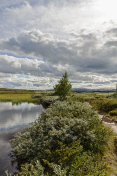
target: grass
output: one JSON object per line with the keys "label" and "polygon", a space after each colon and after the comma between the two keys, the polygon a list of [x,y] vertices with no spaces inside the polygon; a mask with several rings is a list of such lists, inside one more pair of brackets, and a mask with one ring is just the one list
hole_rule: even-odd
{"label": "grass", "polygon": [[8,102],[17,103],[28,102],[32,102],[36,103],[37,101],[37,99],[32,98],[32,95],[30,94],[0,94],[0,102]]}
{"label": "grass", "polygon": [[113,135],[109,141],[108,144],[108,149],[105,155],[105,159],[106,161],[110,166],[110,170],[109,175],[111,175],[116,176],[117,174],[117,137]]}
{"label": "grass", "polygon": [[72,102],[73,101],[87,102],[97,111],[101,114],[102,114],[108,117],[113,121],[117,123],[117,95],[116,97],[114,93],[71,93],[71,94],[67,99]]}
{"label": "grass", "polygon": [[[26,102],[30,103],[34,103],[38,104],[39,102],[39,97],[42,98],[50,94],[49,92],[45,91],[40,91],[36,90],[38,91],[32,90],[26,90],[10,89],[0,89],[0,102],[11,102],[16,104],[19,103]],[[35,95],[35,99],[34,97]]]}

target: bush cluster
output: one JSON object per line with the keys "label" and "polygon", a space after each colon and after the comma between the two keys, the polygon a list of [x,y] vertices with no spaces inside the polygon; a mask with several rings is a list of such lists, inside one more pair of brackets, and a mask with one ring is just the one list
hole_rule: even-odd
{"label": "bush cluster", "polygon": [[109,115],[113,116],[117,116],[117,108],[109,112]]}
{"label": "bush cluster", "polygon": [[110,99],[104,98],[106,99],[100,99],[92,101],[93,106],[94,106],[100,111],[106,113],[108,113],[113,110],[117,108],[117,100],[115,99]]}
{"label": "bush cluster", "polygon": [[[19,174],[26,175],[30,175],[29,172],[35,172],[36,174],[34,176],[43,176],[47,175],[52,176],[56,175],[59,176],[85,176],[83,175],[92,176],[102,176],[106,175],[106,169],[107,167],[105,163],[102,159],[103,154],[108,142],[109,132],[103,125],[101,121],[99,121],[97,113],[92,110],[89,106],[83,103],[77,102],[62,102],[58,101],[49,107],[41,116],[26,132],[16,136],[12,141],[13,152],[19,163],[23,163],[24,164]],[[40,170],[41,174],[37,174],[35,170],[37,170],[37,167],[42,169]]]}

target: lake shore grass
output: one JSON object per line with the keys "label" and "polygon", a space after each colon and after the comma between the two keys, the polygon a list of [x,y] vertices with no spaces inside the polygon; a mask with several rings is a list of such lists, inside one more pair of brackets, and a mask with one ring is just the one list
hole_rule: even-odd
{"label": "lake shore grass", "polygon": [[38,104],[39,102],[39,97],[42,98],[40,97],[44,97],[50,93],[46,91],[34,90],[24,90],[18,89],[20,90],[16,89],[0,89],[0,102],[11,102],[15,104],[20,103],[26,102],[30,103],[34,103]]}
{"label": "lake shore grass", "polygon": [[37,103],[38,100],[33,98],[32,99],[32,94],[13,94],[9,93],[11,94],[0,94],[0,102],[5,102],[20,103],[26,102],[31,103]]}

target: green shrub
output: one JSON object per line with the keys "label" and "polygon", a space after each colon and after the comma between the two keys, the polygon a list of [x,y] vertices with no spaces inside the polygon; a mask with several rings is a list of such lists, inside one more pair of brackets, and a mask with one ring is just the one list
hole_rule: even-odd
{"label": "green shrub", "polygon": [[[61,170],[65,172],[67,176],[90,176],[88,175],[97,176],[107,176],[107,169],[108,167],[106,163],[102,160],[99,159],[101,159],[99,156],[95,155],[90,152],[83,152],[83,150],[82,146],[81,146],[79,141],[76,141],[69,145],[64,145],[61,143],[59,143],[60,147],[60,149],[57,149],[54,153],[48,152],[51,158],[54,158],[54,162],[57,163],[57,166],[60,166]],[[51,169],[52,167],[52,171],[53,171],[53,163],[49,163],[47,160],[46,162]],[[51,172],[51,176],[52,174],[53,172]]]}
{"label": "green shrub", "polygon": [[72,144],[68,146],[64,145],[61,143],[59,143],[60,147],[60,149],[58,149],[54,152],[52,153],[49,151],[47,151],[47,152],[51,158],[52,161],[52,157],[54,161],[54,163],[51,161],[51,163],[46,160],[44,160],[44,162],[49,168],[49,172],[45,172],[44,174],[44,169],[41,165],[39,161],[34,162],[30,164],[25,163],[27,164],[22,165],[21,170],[21,172],[17,175],[20,176],[26,176],[30,175],[37,176],[47,176],[45,175],[52,176],[90,176],[107,176],[107,171],[108,167],[106,163],[102,160],[102,162],[99,157],[96,156],[91,154],[91,152],[83,152],[82,147],[79,141],[77,141]]}
{"label": "green shrub", "polygon": [[95,100],[90,103],[99,110],[99,111],[107,113],[110,111],[111,111],[117,108],[117,100],[115,99],[97,99],[99,100]]}
{"label": "green shrub", "polygon": [[44,169],[38,160],[37,161],[36,160],[34,164],[30,163],[31,164],[25,163],[27,164],[22,165],[21,170],[18,174],[15,175],[18,176],[44,176]]}
{"label": "green shrub", "polygon": [[66,71],[64,74],[57,85],[55,85],[54,90],[55,90],[55,94],[59,96],[61,100],[65,100],[67,95],[69,95],[70,91],[72,87],[72,86],[68,79],[68,75]]}
{"label": "green shrub", "polygon": [[115,98],[117,98],[117,92],[115,92],[115,94],[114,92],[112,96]]}
{"label": "green shrub", "polygon": [[85,93],[73,93],[75,94],[71,93],[73,94],[66,99],[70,102],[77,101],[84,103],[85,102],[89,102],[95,99],[94,95],[87,93],[89,94]]}
{"label": "green shrub", "polygon": [[117,109],[115,109],[111,111],[110,110],[109,115],[113,116],[117,116]]}
{"label": "green shrub", "polygon": [[[12,150],[19,163],[31,163],[31,161],[35,161],[39,160],[41,164],[45,169],[45,171],[51,173],[51,171],[48,167],[47,163],[43,162],[46,161],[49,163],[53,163],[62,166],[65,170],[68,166],[70,170],[72,164],[75,168],[77,164],[80,170],[83,166],[78,164],[79,161],[84,162],[89,156],[91,163],[91,165],[94,164],[94,168],[96,169],[96,160],[94,160],[92,156],[101,156],[103,153],[107,144],[109,135],[109,131],[105,128],[101,121],[99,121],[97,113],[92,110],[88,105],[78,102],[60,102],[58,101],[49,107],[38,119],[26,132],[16,136],[12,141]],[[74,162],[70,164],[70,160]],[[63,146],[61,148],[60,142]],[[79,158],[75,159],[77,155]],[[87,168],[86,169],[86,173],[88,173]],[[92,172],[90,168],[89,173]],[[84,157],[86,152],[86,158]]]}

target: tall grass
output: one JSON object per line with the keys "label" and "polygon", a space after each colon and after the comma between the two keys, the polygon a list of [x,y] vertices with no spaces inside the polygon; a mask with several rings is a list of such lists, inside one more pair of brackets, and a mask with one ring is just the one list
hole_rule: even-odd
{"label": "tall grass", "polygon": [[[18,103],[27,102],[38,103],[39,101],[39,96],[42,97],[43,97],[50,94],[50,92],[38,90],[29,90],[13,89],[0,89],[0,102],[7,102]],[[34,95],[40,95],[38,96],[34,98]]]}
{"label": "tall grass", "polygon": [[3,102],[10,102],[15,103],[28,102],[32,102],[36,103],[37,101],[37,99],[32,98],[32,94],[0,94],[0,101]]}

